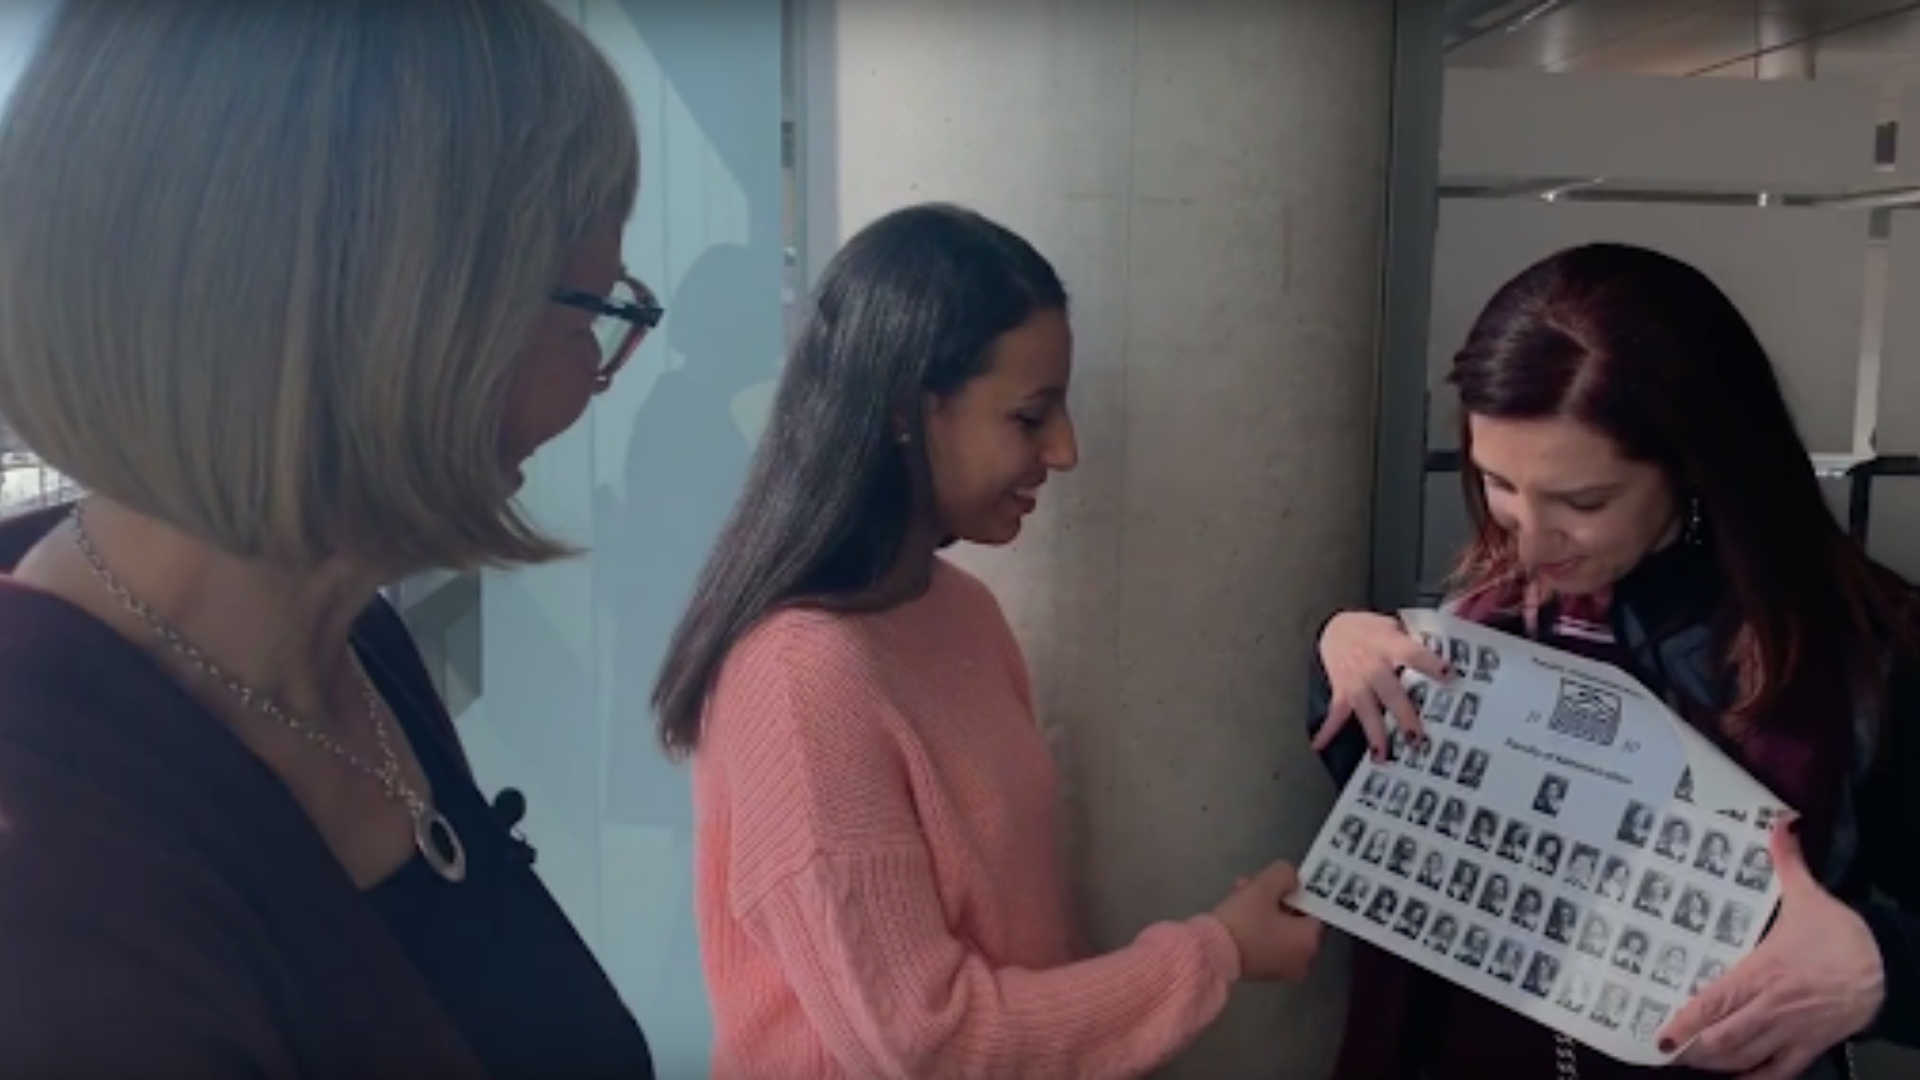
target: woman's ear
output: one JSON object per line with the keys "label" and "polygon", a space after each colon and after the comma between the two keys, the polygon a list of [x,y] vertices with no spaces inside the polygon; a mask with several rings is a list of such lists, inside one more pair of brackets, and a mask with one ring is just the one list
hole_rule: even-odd
{"label": "woman's ear", "polygon": [[892,438],[897,444],[907,445],[923,437],[926,419],[939,413],[945,403],[939,395],[929,392],[922,395],[917,416],[909,409],[904,407],[895,411],[890,421]]}

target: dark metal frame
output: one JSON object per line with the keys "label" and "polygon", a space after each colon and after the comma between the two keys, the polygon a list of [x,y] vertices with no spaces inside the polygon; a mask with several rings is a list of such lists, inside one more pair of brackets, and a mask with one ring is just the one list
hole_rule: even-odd
{"label": "dark metal frame", "polygon": [[1395,0],[1380,335],[1376,360],[1369,603],[1379,610],[1395,610],[1420,596],[1419,570],[1424,531],[1424,484],[1419,455],[1426,448],[1429,323],[1436,230],[1438,225],[1445,19],[1443,5],[1429,0]]}

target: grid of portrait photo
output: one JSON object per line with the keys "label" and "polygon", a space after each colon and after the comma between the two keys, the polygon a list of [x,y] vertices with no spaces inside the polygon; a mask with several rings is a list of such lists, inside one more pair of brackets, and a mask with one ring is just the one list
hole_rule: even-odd
{"label": "grid of portrait photo", "polygon": [[1687,779],[1664,806],[1633,802],[1608,820],[1566,820],[1562,810],[1576,785],[1608,785],[1599,777],[1500,749],[1499,743],[1475,737],[1479,711],[1472,676],[1442,686],[1411,677],[1423,710],[1424,742],[1395,733],[1388,763],[1367,762],[1352,779],[1302,866],[1308,911],[1624,1061],[1662,1061],[1653,1044],[1675,1009],[1749,951],[1778,899],[1766,842],[1773,811],[1704,814],[1691,806]]}

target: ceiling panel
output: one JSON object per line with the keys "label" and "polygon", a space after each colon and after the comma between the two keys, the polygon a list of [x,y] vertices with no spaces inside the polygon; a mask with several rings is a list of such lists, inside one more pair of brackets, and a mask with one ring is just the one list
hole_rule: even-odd
{"label": "ceiling panel", "polygon": [[[1707,75],[1758,78],[1855,77],[1910,82],[1920,54],[1920,3],[1913,0],[1574,0],[1509,31],[1496,28],[1472,38],[1448,52],[1449,66],[1673,75]],[[1456,29],[1474,12],[1462,5],[1454,7]],[[1522,3],[1504,8],[1507,19],[1525,14],[1529,7]]]}
{"label": "ceiling panel", "polygon": [[1492,30],[1449,53],[1448,62],[1454,66],[1488,68],[1552,68],[1581,52],[1644,34],[1698,10],[1717,6],[1725,0],[1581,0],[1528,23],[1516,30]]}
{"label": "ceiling panel", "polygon": [[1547,70],[1601,72],[1627,72],[1640,74],[1682,76],[1721,66],[1793,40],[1795,34],[1782,16],[1755,17],[1751,0],[1730,0],[1678,16],[1637,34],[1580,50]]}

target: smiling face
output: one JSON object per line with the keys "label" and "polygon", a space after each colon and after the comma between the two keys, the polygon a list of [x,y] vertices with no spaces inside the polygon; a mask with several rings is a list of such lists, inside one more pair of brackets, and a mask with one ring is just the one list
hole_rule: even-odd
{"label": "smiling face", "polygon": [[1065,400],[1072,367],[1072,333],[1065,313],[1044,310],[996,340],[987,370],[948,396],[929,399],[925,430],[939,528],[947,535],[982,544],[1001,545],[1016,538],[1026,516],[1036,508],[1040,489],[1052,473],[1070,470],[1078,462],[1077,442]]}
{"label": "smiling face", "polygon": [[[537,318],[517,369],[502,424],[499,446],[500,466],[512,490],[524,483],[523,465],[529,456],[577,422],[600,389],[595,379],[603,358],[601,346],[593,333],[593,313],[557,303],[548,303]],[[609,219],[599,222],[574,252],[556,289],[606,296],[622,270],[621,221]]]}
{"label": "smiling face", "polygon": [[1526,572],[1557,593],[1579,595],[1603,590],[1619,580],[1652,551],[1672,540],[1679,531],[1678,501],[1670,481],[1657,465],[1625,459],[1612,440],[1588,426],[1566,418],[1520,421],[1497,420],[1475,415],[1469,418],[1472,460],[1481,475],[1490,518],[1511,536]]}

